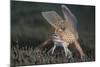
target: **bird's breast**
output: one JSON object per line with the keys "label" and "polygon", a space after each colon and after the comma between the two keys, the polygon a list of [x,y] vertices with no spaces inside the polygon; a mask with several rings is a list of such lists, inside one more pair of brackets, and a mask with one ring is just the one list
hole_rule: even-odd
{"label": "bird's breast", "polygon": [[75,37],[73,33],[69,32],[65,33],[61,33],[60,35],[62,36],[60,36],[62,40],[67,41],[65,42],[72,43],[75,39]]}

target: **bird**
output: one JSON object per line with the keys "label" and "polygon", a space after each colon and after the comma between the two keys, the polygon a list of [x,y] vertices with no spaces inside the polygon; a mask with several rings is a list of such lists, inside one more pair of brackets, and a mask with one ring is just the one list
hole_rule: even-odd
{"label": "bird", "polygon": [[[75,46],[75,47],[78,51],[80,55],[80,56],[82,59],[85,55],[81,47],[79,42],[78,41],[79,37],[77,29],[77,20],[73,13],[71,12],[67,6],[63,5],[61,5],[61,8],[63,13],[64,19],[55,11],[50,11],[42,12],[42,16],[46,19],[44,20],[48,20],[47,21],[54,29],[54,33],[56,33],[53,37],[53,39],[52,39],[54,43],[54,47],[52,49],[52,55],[55,49],[57,45],[58,47],[59,41],[60,43],[59,47],[60,46],[62,46],[64,48],[65,52],[65,56],[67,56],[67,52],[69,51],[68,47],[70,44],[74,44],[72,45]],[[42,44],[45,45],[49,42],[49,40],[51,39],[47,40]],[[66,46],[66,50],[65,48]]]}

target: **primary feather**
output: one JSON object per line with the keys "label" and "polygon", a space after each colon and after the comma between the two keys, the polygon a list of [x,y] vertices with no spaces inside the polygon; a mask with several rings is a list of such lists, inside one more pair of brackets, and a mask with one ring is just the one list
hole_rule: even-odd
{"label": "primary feather", "polygon": [[42,15],[48,22],[50,24],[56,29],[58,29],[58,28],[63,30],[63,32],[67,33],[69,30],[72,34],[73,32],[73,34],[77,40],[78,38],[77,28],[75,27],[77,27],[76,24],[77,21],[75,17],[68,8],[64,5],[60,6],[62,7],[62,11],[64,15],[64,19],[58,15],[59,14],[55,11],[52,11],[42,12]]}

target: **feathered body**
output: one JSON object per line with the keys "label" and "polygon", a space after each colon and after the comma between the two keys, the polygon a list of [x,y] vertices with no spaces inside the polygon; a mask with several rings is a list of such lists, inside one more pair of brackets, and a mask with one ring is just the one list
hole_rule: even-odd
{"label": "feathered body", "polygon": [[58,34],[62,40],[68,43],[72,43],[76,40],[74,34],[72,32],[68,31],[67,32],[66,34],[63,30],[59,29],[60,30],[56,30],[56,34],[57,32]]}
{"label": "feathered body", "polygon": [[[77,23],[76,25],[77,21],[76,18],[72,13],[65,5],[61,5],[62,10],[64,17],[64,19],[63,19],[54,11],[52,11],[42,12],[42,15],[48,22],[55,30],[54,32],[58,34],[61,40],[65,42],[70,44],[73,43],[74,43],[74,44],[76,48],[79,52],[81,56],[81,59],[84,55],[82,48],[81,49],[79,42],[78,41],[79,35],[78,37],[77,27]],[[45,42],[44,44],[48,43],[49,42]]]}

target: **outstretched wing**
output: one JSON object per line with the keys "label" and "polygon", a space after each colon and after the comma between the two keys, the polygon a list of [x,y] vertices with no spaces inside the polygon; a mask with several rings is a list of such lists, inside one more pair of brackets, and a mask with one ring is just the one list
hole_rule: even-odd
{"label": "outstretched wing", "polygon": [[60,28],[61,29],[66,33],[68,32],[66,31],[71,31],[75,36],[76,39],[78,39],[77,27],[76,29],[77,25],[76,27],[77,23],[76,25],[77,21],[76,18],[72,13],[65,5],[61,5],[63,14],[64,15],[64,19],[61,18],[63,17],[61,17],[54,11],[52,11],[42,12],[42,15],[48,22],[50,24],[55,28]]}
{"label": "outstretched wing", "polygon": [[55,28],[59,28],[66,27],[64,24],[64,22],[62,18],[54,11],[50,11],[46,12],[42,12],[42,15],[48,22],[50,24]]}
{"label": "outstretched wing", "polygon": [[64,16],[65,22],[67,26],[65,30],[66,33],[66,30],[69,30],[74,33],[74,34],[77,40],[79,36],[78,37],[77,26],[77,20],[73,13],[69,10],[67,6],[63,5],[61,5],[62,11]]}

